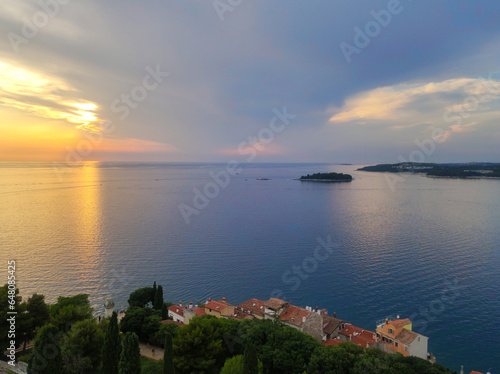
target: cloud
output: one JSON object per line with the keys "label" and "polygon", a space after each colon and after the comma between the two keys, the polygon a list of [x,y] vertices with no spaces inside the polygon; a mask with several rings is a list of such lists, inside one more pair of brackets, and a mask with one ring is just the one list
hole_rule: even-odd
{"label": "cloud", "polygon": [[98,107],[96,104],[83,99],[78,91],[60,78],[42,74],[0,61],[0,105],[20,110],[35,116],[51,119],[60,119],[76,124],[80,128],[89,127],[87,128],[96,127],[91,123],[99,121],[97,113]]}
{"label": "cloud", "polygon": [[[368,123],[367,121],[380,120],[392,121],[397,120],[406,120],[414,114],[424,114],[418,110],[425,108],[425,112],[433,114],[444,111],[448,109],[456,111],[469,100],[478,105],[499,98],[495,95],[500,93],[500,81],[480,78],[457,78],[443,81],[414,84],[405,83],[373,89],[347,98],[343,106],[328,120],[333,123],[361,122]],[[398,124],[392,128],[399,129],[413,126]]]}

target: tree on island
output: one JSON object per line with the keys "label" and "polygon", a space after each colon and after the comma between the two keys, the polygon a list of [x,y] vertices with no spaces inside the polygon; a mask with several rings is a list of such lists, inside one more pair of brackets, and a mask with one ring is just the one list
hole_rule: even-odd
{"label": "tree on island", "polygon": [[165,340],[164,354],[163,363],[163,374],[174,374],[175,372],[173,361],[173,347],[172,336],[169,334],[167,334]]}
{"label": "tree on island", "polygon": [[40,329],[35,340],[33,352],[28,365],[28,374],[60,374],[62,371],[62,358],[60,345],[58,337],[60,336],[59,331],[53,324],[48,324]]}
{"label": "tree on island", "polygon": [[348,174],[347,174],[331,172],[329,173],[322,173],[308,174],[305,176],[301,176],[300,179],[301,180],[309,181],[307,180],[315,181],[313,180],[322,181],[352,181],[352,176]]}
{"label": "tree on island", "polygon": [[139,341],[137,335],[134,333],[128,332],[125,336],[123,342],[123,349],[121,353],[119,365],[119,374],[141,374],[140,355]]}
{"label": "tree on island", "polygon": [[117,316],[116,312],[113,312],[107,331],[102,351],[102,368],[101,370],[102,374],[118,374],[118,367],[120,359],[121,349],[122,349],[121,344],[118,325],[117,320]]}

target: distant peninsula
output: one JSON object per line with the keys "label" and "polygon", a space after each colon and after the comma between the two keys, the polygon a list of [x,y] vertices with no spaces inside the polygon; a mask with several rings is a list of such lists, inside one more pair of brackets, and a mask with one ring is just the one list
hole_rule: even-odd
{"label": "distant peninsula", "polygon": [[407,163],[387,164],[381,164],[359,168],[358,171],[380,172],[403,173],[416,173],[423,174],[431,178],[448,178],[471,179],[500,179],[500,163],[475,162],[471,163],[451,163],[447,164],[425,163],[419,163],[405,162]]}
{"label": "distant peninsula", "polygon": [[329,173],[321,173],[309,174],[305,176],[301,176],[299,180],[304,181],[327,182],[351,182],[353,178],[352,177],[351,175],[347,174],[331,172]]}

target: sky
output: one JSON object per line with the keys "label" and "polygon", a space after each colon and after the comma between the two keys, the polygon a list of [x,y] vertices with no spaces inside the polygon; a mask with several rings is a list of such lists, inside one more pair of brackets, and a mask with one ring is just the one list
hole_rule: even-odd
{"label": "sky", "polygon": [[74,162],[83,160],[116,161],[209,162],[314,162],[363,164],[407,161],[426,162],[500,161],[500,2],[493,0],[384,0],[340,0],[307,2],[295,0],[175,0],[147,1],[3,0],[0,9],[0,161],[45,161]]}

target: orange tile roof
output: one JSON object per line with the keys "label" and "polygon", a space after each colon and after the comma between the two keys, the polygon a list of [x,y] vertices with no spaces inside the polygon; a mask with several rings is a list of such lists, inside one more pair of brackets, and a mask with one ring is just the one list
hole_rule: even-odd
{"label": "orange tile roof", "polygon": [[255,319],[253,318],[255,317],[250,314],[237,309],[235,309],[234,313],[230,318],[239,320],[246,319]]}
{"label": "orange tile roof", "polygon": [[306,310],[307,309],[302,308],[292,305],[288,305],[283,310],[279,317],[283,321],[292,324],[299,327],[303,325],[303,317],[307,318],[314,313]]}
{"label": "orange tile roof", "polygon": [[476,371],[471,371],[470,374],[483,374],[483,373]]}
{"label": "orange tile roof", "polygon": [[340,334],[345,336],[349,338],[351,342],[352,342],[365,348],[369,346],[373,346],[376,342],[376,336],[375,332],[369,331],[350,324],[346,324],[344,328],[340,333]]}
{"label": "orange tile roof", "polygon": [[412,331],[406,329],[402,329],[400,333],[395,337],[395,340],[397,340],[406,344],[410,344],[420,335]]}
{"label": "orange tile roof", "polygon": [[264,306],[265,302],[254,298],[237,305],[238,309],[249,312],[255,315],[264,316]]}
{"label": "orange tile roof", "polygon": [[219,301],[212,300],[205,304],[205,308],[221,312],[227,308],[230,304]]}
{"label": "orange tile roof", "polygon": [[184,310],[188,306],[182,306],[182,307],[178,305],[173,305],[168,307],[168,310],[181,316],[183,316]]}
{"label": "orange tile roof", "polygon": [[407,318],[405,319],[399,319],[392,321],[388,322],[388,325],[392,325],[395,329],[401,328],[409,324],[411,324],[411,321]]}
{"label": "orange tile roof", "polygon": [[162,324],[175,324],[179,326],[179,327],[183,327],[185,325],[181,322],[179,322],[171,320],[163,320],[159,322]]}
{"label": "orange tile roof", "polygon": [[197,316],[199,316],[206,315],[205,308],[199,307],[195,307],[191,309],[196,315]]}
{"label": "orange tile roof", "polygon": [[345,342],[345,341],[338,339],[332,339],[322,342],[322,345],[327,346],[338,346],[340,344]]}
{"label": "orange tile roof", "polygon": [[277,310],[283,307],[283,306],[288,303],[280,299],[275,298],[271,298],[266,302],[265,303],[265,307],[267,307],[274,310]]}

